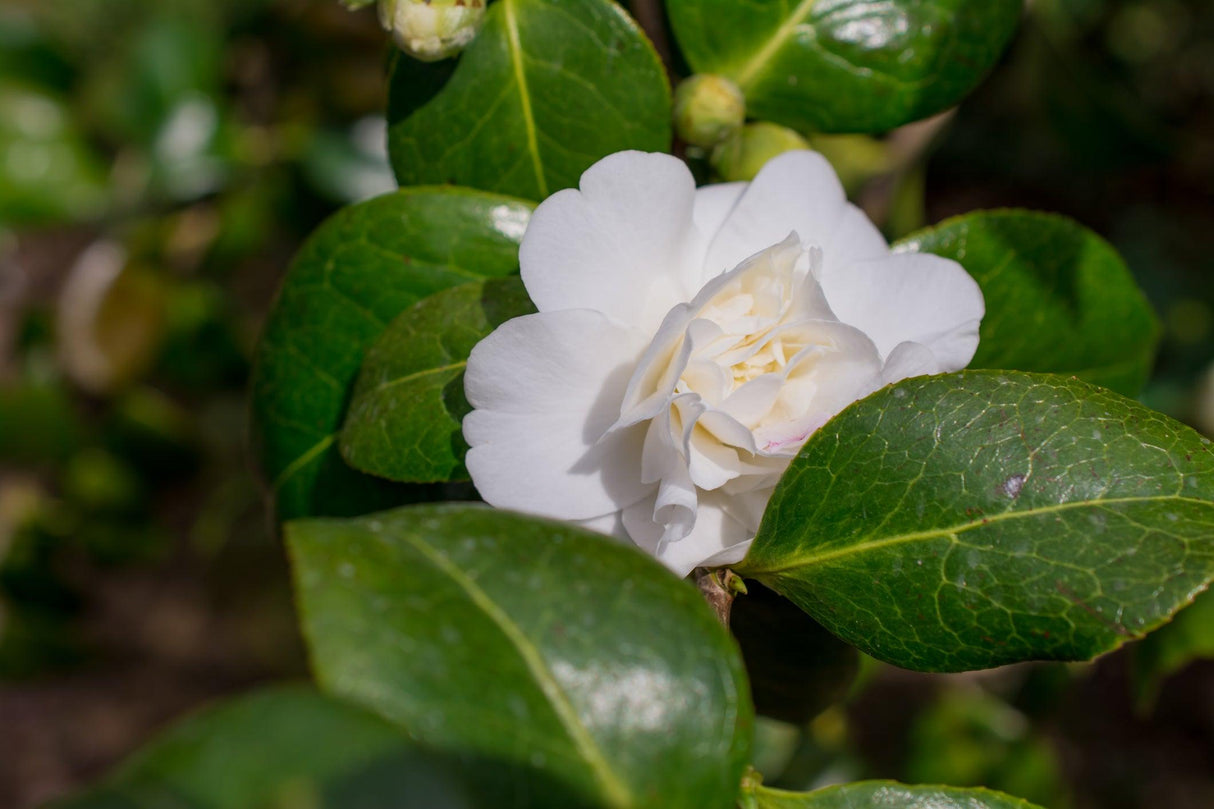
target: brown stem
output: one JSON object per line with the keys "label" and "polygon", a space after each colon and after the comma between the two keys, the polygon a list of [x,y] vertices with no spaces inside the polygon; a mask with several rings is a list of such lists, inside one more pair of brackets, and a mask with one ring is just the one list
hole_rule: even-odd
{"label": "brown stem", "polygon": [[670,81],[673,85],[677,80],[674,68],[674,57],[665,22],[661,0],[630,0],[629,6],[635,19],[649,38],[660,58]]}
{"label": "brown stem", "polygon": [[725,568],[696,568],[692,574],[693,579],[702,594],[722,624],[729,627],[731,608],[737,594],[746,592],[742,579],[730,570]]}

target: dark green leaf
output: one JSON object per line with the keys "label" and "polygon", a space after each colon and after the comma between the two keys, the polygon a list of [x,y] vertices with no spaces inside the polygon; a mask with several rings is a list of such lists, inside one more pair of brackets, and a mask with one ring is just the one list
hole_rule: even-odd
{"label": "dark green leaf", "polygon": [[1020,210],[980,211],[955,218],[905,238],[897,249],[941,255],[959,261],[981,285],[987,305],[979,346],[970,368],[997,368],[1070,374],[1130,396],[1138,393],[1150,372],[1159,330],[1150,306],[1116,250],[1097,235],[1066,217]]}
{"label": "dark green leaf", "polygon": [[582,172],[603,156],[625,149],[664,151],[670,147],[670,93],[660,62],[636,24],[610,0],[501,0],[489,7],[483,28],[462,55],[448,83],[436,92],[444,69],[419,65],[414,60],[397,58],[392,78],[389,146],[393,167],[401,185],[447,182],[539,200],[560,189],[575,186]]}
{"label": "dark green leaf", "polygon": [[468,448],[461,434],[462,419],[471,409],[463,394],[464,366],[473,347],[505,320],[535,311],[519,278],[511,278],[468,284],[433,295],[405,312],[392,323],[366,355],[341,435],[341,453],[352,466],[365,472],[398,481],[433,482],[468,479],[463,460]]}
{"label": "dark green leaf", "polygon": [[564,788],[533,793],[534,807],[659,807],[663,809],[732,807],[750,745],[752,712],[738,650],[696,591],[635,549],[575,527],[474,506],[412,507],[353,520],[308,520],[287,526],[305,627],[318,680],[329,690],[368,706],[408,729],[413,738],[440,751],[460,752],[512,764],[522,784],[542,772]]}
{"label": "dark green leaf", "polygon": [[301,687],[279,687],[215,706],[164,733],[92,791],[53,805],[58,809],[268,809],[272,807],[309,807],[313,809],[435,809],[469,804],[450,800],[456,789],[448,776],[417,752],[399,729],[372,715]]}
{"label": "dark green leaf", "polygon": [[969,789],[933,786],[909,786],[887,781],[871,781],[832,787],[808,793],[793,793],[759,787],[755,789],[752,802],[741,804],[748,809],[1037,809],[1032,804],[1014,797],[984,789]]}
{"label": "dark green leaf", "polygon": [[739,643],[746,665],[757,713],[803,727],[822,711],[843,698],[859,671],[859,655],[855,648],[839,640],[790,602],[757,583],[752,583],[747,594],[734,600],[729,625]]}
{"label": "dark green leaf", "polygon": [[1214,574],[1214,452],[1209,441],[1183,425],[1118,395],[1073,379],[1006,372],[967,372],[906,380],[849,407],[809,440],[776,489],[748,558],[736,569],[790,598],[830,630],[875,657],[907,668],[941,671],[977,669],[1028,659],[1087,660],[1157,627],[1204,588]]}
{"label": "dark green leaf", "polygon": [[676,38],[694,72],[724,75],[736,81],[745,93],[750,116],[807,131],[836,132],[879,132],[935,114],[963,99],[992,67],[1016,30],[1023,4],[1020,0],[774,0],[762,3],[744,3],[737,0],[672,0],[667,4]]}
{"label": "dark green leaf", "polygon": [[253,432],[264,474],[271,483],[282,518],[315,514],[353,514],[403,502],[401,492],[344,465],[335,443],[353,384],[365,353],[393,319],[419,300],[442,289],[485,278],[509,275],[517,269],[517,247],[529,215],[528,205],[509,198],[461,189],[413,188],[347,208],[323,225],[297,255],[268,321],[258,352],[253,381]]}

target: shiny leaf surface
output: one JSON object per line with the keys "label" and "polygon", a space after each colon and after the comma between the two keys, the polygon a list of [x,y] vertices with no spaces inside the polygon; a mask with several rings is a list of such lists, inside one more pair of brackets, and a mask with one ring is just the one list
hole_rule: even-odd
{"label": "shiny leaf surface", "polygon": [[520,280],[511,278],[464,285],[432,295],[405,312],[390,325],[368,353],[356,385],[341,436],[341,452],[349,464],[365,472],[393,480],[411,482],[437,482],[469,479],[463,461],[468,448],[461,431],[462,418],[472,409],[463,394],[464,366],[473,347],[505,320],[535,311]]}
{"label": "shiny leaf surface", "polygon": [[351,391],[366,351],[399,313],[435,292],[472,281],[508,275],[516,271],[518,246],[529,216],[529,206],[509,198],[461,189],[416,188],[390,194],[343,210],[323,225],[298,253],[272,310],[259,347],[253,381],[253,433],[263,472],[271,484],[281,518],[318,514],[354,514],[406,501],[410,496],[349,468],[340,457],[336,441]]}
{"label": "shiny leaf surface", "polygon": [[698,73],[721,74],[734,80],[746,94],[749,116],[806,131],[837,132],[879,132],[935,114],[957,103],[977,85],[1003,52],[1017,26],[1023,5],[1021,0],[774,0],[760,3],[741,3],[736,0],[670,0],[668,6],[674,33],[690,65]]}
{"label": "shiny leaf surface", "polygon": [[317,676],[325,689],[364,705],[406,728],[414,739],[441,752],[472,755],[506,765],[519,785],[543,773],[561,789],[530,790],[535,806],[732,808],[750,744],[752,714],[743,667],[735,646],[696,590],[635,549],[575,527],[474,506],[445,505],[408,508],[352,520],[307,520],[287,526],[305,627]]}
{"label": "shiny leaf surface", "polygon": [[958,261],[981,285],[987,306],[978,351],[970,368],[997,368],[1069,374],[1128,395],[1136,395],[1149,376],[1159,332],[1151,307],[1118,253],[1106,241],[1074,221],[1055,215],[1017,210],[980,211],[952,219],[901,240],[898,250],[934,253]]}
{"label": "shiny leaf surface", "polygon": [[941,671],[979,669],[1027,659],[1087,660],[1153,630],[1205,588],[1214,574],[1214,452],[1209,441],[1185,426],[1114,393],[1062,377],[998,372],[966,372],[905,380],[849,407],[811,438],[777,487],[749,556],[736,570],[787,596],[833,632],[875,657],[907,668]]}
{"label": "shiny leaf surface", "polygon": [[574,186],[585,169],[604,156],[625,149],[664,151],[670,146],[670,90],[658,58],[638,27],[616,4],[605,0],[502,0],[489,6],[482,30],[464,52],[445,86],[441,85],[445,69],[397,58],[392,78],[389,145],[393,167],[401,184],[451,183],[540,200],[559,189]]}
{"label": "shiny leaf surface", "polygon": [[832,787],[808,793],[794,793],[757,787],[753,801],[746,809],[1037,809],[1031,803],[987,789],[931,786],[910,786],[887,781],[871,781]]}

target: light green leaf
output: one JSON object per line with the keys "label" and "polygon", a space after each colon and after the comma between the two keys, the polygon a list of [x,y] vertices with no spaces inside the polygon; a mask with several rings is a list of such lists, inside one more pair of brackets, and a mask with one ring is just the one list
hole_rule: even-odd
{"label": "light green leaf", "polygon": [[348,463],[359,470],[393,480],[409,482],[437,482],[468,479],[463,460],[468,448],[461,434],[462,419],[471,409],[463,393],[464,368],[473,347],[503,321],[535,311],[519,278],[510,278],[463,285],[428,297],[396,318],[366,355],[341,435],[341,452]]}
{"label": "light green leaf", "polygon": [[978,349],[970,368],[997,368],[1070,374],[1128,395],[1137,395],[1150,373],[1159,331],[1150,305],[1115,249],[1093,232],[1066,217],[1020,210],[998,210],[969,213],[909,236],[898,244],[898,250],[932,253],[959,261],[981,285],[987,306]]}
{"label": "light green leaf", "polygon": [[559,189],[576,185],[581,173],[600,158],[624,149],[667,151],[671,143],[670,91],[659,60],[637,25],[615,4],[606,0],[500,0],[489,7],[483,27],[461,57],[448,83],[439,90],[444,70],[399,57],[393,65],[389,142],[392,163],[400,184],[451,183],[541,200]]}
{"label": "light green leaf", "polygon": [[541,773],[552,781],[546,791],[529,790],[535,807],[637,807],[705,809],[732,807],[751,742],[752,714],[743,667],[735,646],[695,589],[634,548],[571,526],[473,506],[446,505],[408,508],[352,520],[309,520],[287,526],[307,640],[317,677],[325,689],[365,705],[407,729],[412,738],[441,752],[459,753],[510,765],[519,790]]}
{"label": "light green leaf", "polygon": [[721,74],[735,81],[746,95],[750,116],[809,132],[879,132],[935,114],[957,103],[977,85],[1003,52],[1017,26],[1023,5],[1022,0],[771,0],[761,3],[743,3],[736,0],[670,0],[667,6],[678,43],[695,73]]}
{"label": "light green leaf", "polygon": [[849,407],[812,437],[784,475],[769,504],[749,557],[736,569],[790,598],[833,632],[873,656],[899,666],[930,671],[970,670],[1030,659],[1086,660],[1158,627],[1205,588],[1214,574],[1214,452],[1209,441],[1185,426],[1114,393],[1060,377],[1004,372],[966,372],[905,380]]}
{"label": "light green leaf", "polygon": [[97,787],[77,797],[54,804],[55,809],[269,809],[279,807],[308,807],[312,809],[427,809],[468,804],[451,802],[451,797],[464,791],[418,752],[399,729],[362,710],[322,696],[303,686],[273,688],[214,706],[163,733]]}
{"label": "light green leaf", "polygon": [[348,468],[340,457],[336,442],[351,390],[366,351],[400,313],[428,295],[450,287],[487,278],[507,276],[517,270],[517,246],[529,216],[529,205],[506,197],[461,189],[414,188],[388,195],[345,209],[323,225],[299,252],[285,280],[259,346],[253,378],[253,433],[259,459],[283,519],[311,514],[354,514],[404,502],[410,495]]}
{"label": "light green leaf", "polygon": [[741,803],[747,809],[1037,809],[1034,805],[1014,797],[981,788],[961,788],[937,786],[909,786],[888,781],[870,781],[831,787],[808,793],[793,793],[759,787],[755,789],[751,803]]}

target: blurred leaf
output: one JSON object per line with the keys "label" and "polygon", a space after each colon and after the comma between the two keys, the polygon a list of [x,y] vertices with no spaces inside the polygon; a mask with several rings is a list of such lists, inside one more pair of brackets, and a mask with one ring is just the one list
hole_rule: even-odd
{"label": "blurred leaf", "polygon": [[44,91],[17,84],[0,78],[0,155],[5,156],[0,162],[0,225],[19,226],[39,226],[90,219],[99,215],[107,204],[107,190],[101,165],[79,132],[68,107],[58,98]]}
{"label": "blurred leaf", "polygon": [[980,283],[987,305],[978,351],[969,367],[1009,369],[1069,374],[1133,397],[1140,391],[1152,368],[1159,331],[1152,309],[1116,250],[1094,233],[1066,217],[1020,210],[979,211],[954,218],[912,235],[898,243],[899,250],[931,253],[958,261]]}
{"label": "blurred leaf", "polygon": [[872,781],[836,786],[809,793],[794,793],[757,787],[749,804],[744,800],[740,805],[748,809],[1039,809],[1025,801],[985,789],[967,789],[931,786],[908,786],[887,781]]}
{"label": "blurred leaf", "polygon": [[1073,379],[1017,373],[967,372],[902,381],[849,407],[811,437],[776,488],[749,556],[736,570],[790,598],[830,630],[876,658],[926,672],[971,670],[1031,659],[1085,660],[1109,651],[1160,626],[1208,585],[1214,573],[1214,452],[1209,441],[1183,425],[1120,396]]}
{"label": "blurred leaf", "polygon": [[1054,750],[1044,738],[1035,736],[1027,718],[1001,701],[980,691],[958,691],[949,691],[917,718],[907,745],[908,757],[905,775],[912,782],[949,784],[957,786],[986,786],[1057,809],[1061,809],[1065,799],[1061,774]]}
{"label": "blurred leaf", "polygon": [[355,514],[403,502],[401,491],[346,467],[335,444],[352,387],[367,350],[398,314],[432,293],[467,282],[512,274],[517,268],[517,246],[529,216],[529,206],[510,198],[462,189],[413,188],[344,209],[317,230],[297,255],[268,319],[253,373],[253,434],[264,475],[271,483],[281,519],[314,514]]}
{"label": "blurred leaf", "polygon": [[1171,621],[1136,645],[1133,650],[1131,673],[1136,702],[1139,710],[1147,710],[1153,705],[1165,680],[1194,661],[1214,659],[1214,592],[1208,591],[1198,596],[1193,604],[1180,611]]}
{"label": "blurred leaf", "polygon": [[735,81],[746,94],[749,116],[806,131],[835,132],[882,132],[942,111],[963,99],[994,65],[1015,32],[1023,7],[1021,0],[780,0],[756,4],[726,0],[670,0],[668,6],[672,26],[680,47],[695,73],[723,75]]}
{"label": "blurred leaf", "polygon": [[[287,526],[305,629],[318,679],[326,689],[370,707],[408,729],[413,738],[436,749],[501,761],[514,788],[502,794],[530,795],[518,806],[704,809],[732,807],[751,743],[752,714],[742,662],[732,641],[696,591],[638,550],[567,524],[534,519],[478,506],[445,505],[402,509],[353,520],[307,520]],[[552,781],[548,789],[529,787],[540,774]]]}
{"label": "blurred leaf", "polygon": [[408,482],[436,482],[468,479],[463,459],[468,448],[461,434],[462,419],[471,409],[463,395],[464,366],[473,347],[505,320],[535,311],[519,278],[515,277],[461,286],[435,294],[400,315],[368,351],[353,394],[340,439],[343,457],[356,469],[393,480]]}
{"label": "blurred leaf", "polygon": [[[489,6],[483,28],[461,56],[447,85],[437,90],[444,68],[425,66],[405,57],[395,60],[388,150],[400,185],[451,183],[541,200],[557,190],[576,185],[581,173],[604,155],[627,149],[667,151],[671,140],[670,91],[659,60],[637,25],[610,0],[502,0]],[[420,85],[421,90],[398,90],[400,84]]]}
{"label": "blurred leaf", "polygon": [[823,710],[842,699],[859,670],[859,653],[851,646],[839,640],[790,602],[757,583],[752,583],[747,594],[738,597],[734,602],[730,618],[730,626],[741,648],[751,683],[757,713],[799,726],[805,725]]}
{"label": "blurred leaf", "polygon": [[173,727],[144,748],[98,786],[77,797],[51,804],[54,809],[384,809],[455,809],[468,806],[455,784],[412,746],[399,730],[371,715],[298,685],[265,690],[213,706]]}
{"label": "blurred leaf", "polygon": [[66,392],[58,385],[17,384],[0,386],[0,465],[42,466],[61,462],[83,442],[84,428]]}

